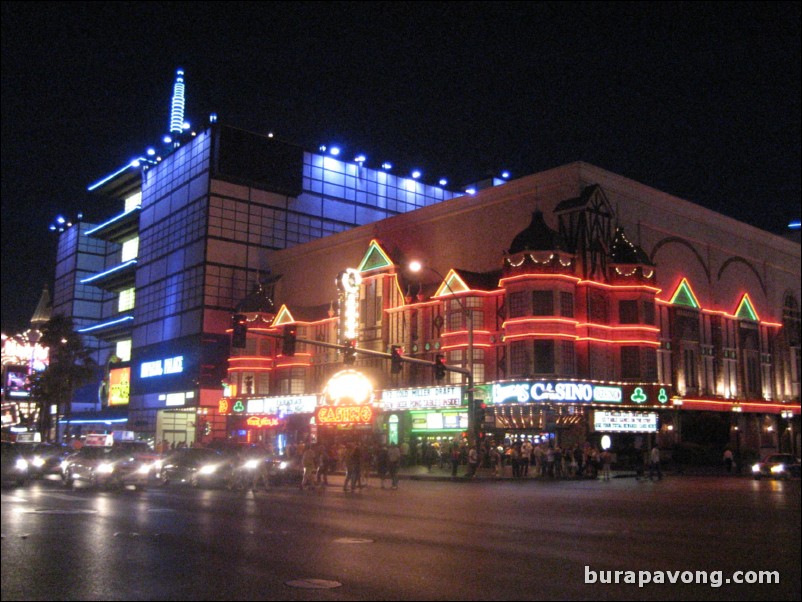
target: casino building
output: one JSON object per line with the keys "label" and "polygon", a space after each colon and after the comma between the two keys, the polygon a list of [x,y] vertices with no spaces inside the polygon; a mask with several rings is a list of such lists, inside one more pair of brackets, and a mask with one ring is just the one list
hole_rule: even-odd
{"label": "casino building", "polygon": [[[320,395],[343,368],[359,372],[373,385],[371,430],[389,439],[448,440],[466,433],[470,422],[465,370],[471,372],[484,435],[498,439],[530,438],[569,445],[583,441],[597,442],[606,433],[624,447],[650,440],[670,449],[685,439],[694,440],[712,423],[720,444],[760,454],[776,449],[799,449],[799,245],[591,165],[574,163],[285,250],[268,252],[267,259],[275,278],[263,304],[279,309],[249,312],[246,348],[232,350],[225,403],[230,425],[249,418],[249,402],[268,403],[273,392]],[[349,268],[359,274],[357,347],[365,353],[342,357],[328,345],[342,342],[343,327],[336,282]],[[442,354],[446,365],[462,369],[438,381],[430,364],[404,362],[398,370],[388,359],[369,352],[388,353],[400,346],[405,357],[433,362]],[[288,324],[303,341],[290,357],[282,353],[281,336]],[[295,418],[294,433],[313,432],[321,426],[312,411]],[[235,427],[239,436],[260,438],[266,433]],[[416,274],[408,269],[414,259],[428,268]],[[352,429],[355,422],[345,418],[338,427]]]}
{"label": "casino building", "polygon": [[[339,158],[330,149],[311,151],[273,137],[235,129],[213,120],[195,132],[180,125],[184,118],[172,120],[169,142],[93,184],[89,190],[120,208],[107,219],[70,228],[62,235],[53,306],[76,317],[82,333],[96,341],[98,360],[105,370],[106,403],[127,411],[127,429],[168,441],[297,439],[309,435],[355,430],[399,440],[460,437],[477,416],[467,414],[472,397],[486,436],[542,438],[566,444],[608,433],[623,437],[653,437],[666,448],[713,430],[721,443],[756,450],[799,449],[800,321],[800,245],[594,166],[575,163],[509,181],[497,177],[460,192],[395,173],[388,164],[372,167],[364,157]],[[283,353],[281,337],[292,326],[299,341],[293,354]],[[449,369],[439,381],[432,366],[440,355]],[[342,297],[343,273],[352,274],[350,298]],[[400,366],[388,359],[394,347],[403,349]],[[343,341],[358,347],[354,355],[336,349]],[[174,94],[183,107],[183,72]],[[408,270],[413,259],[425,268],[416,274]],[[344,338],[346,314],[354,334]]]}

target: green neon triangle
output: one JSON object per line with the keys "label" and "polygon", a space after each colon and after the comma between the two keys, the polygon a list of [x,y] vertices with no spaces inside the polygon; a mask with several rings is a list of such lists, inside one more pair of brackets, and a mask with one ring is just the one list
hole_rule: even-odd
{"label": "green neon triangle", "polygon": [[286,305],[282,305],[277,314],[271,326],[278,326],[283,324],[296,322]]}
{"label": "green neon triangle", "polygon": [[466,284],[452,268],[447,275],[446,278],[438,289],[434,296],[435,297],[448,294],[453,294],[470,290]]}
{"label": "green neon triangle", "polygon": [[394,265],[392,261],[377,242],[374,239],[370,244],[368,250],[362,260],[358,268],[359,273],[393,266]]}
{"label": "green neon triangle", "polygon": [[688,306],[697,309],[700,307],[698,302],[689,284],[684,277],[673,294],[670,302],[671,304]]}
{"label": "green neon triangle", "polygon": [[754,321],[759,321],[758,317],[747,294],[745,294],[742,299],[740,303],[736,312],[736,316],[741,319],[749,320]]}

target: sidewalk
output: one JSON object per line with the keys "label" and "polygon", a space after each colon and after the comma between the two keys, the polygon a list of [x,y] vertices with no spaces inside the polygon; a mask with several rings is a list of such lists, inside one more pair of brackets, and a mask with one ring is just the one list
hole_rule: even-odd
{"label": "sidewalk", "polygon": [[[450,466],[442,468],[434,465],[430,471],[424,466],[402,467],[399,472],[399,478],[413,480],[450,481],[460,482],[483,481],[513,481],[517,482],[536,481],[581,481],[590,479],[574,477],[559,479],[544,477],[534,477],[531,470],[529,476],[516,478],[512,477],[512,470],[510,466],[505,467],[503,476],[497,475],[493,469],[487,468],[479,468],[473,479],[468,479],[466,475],[468,469],[467,465],[459,465],[456,477],[452,477],[452,470]],[[635,478],[637,474],[633,471],[618,471],[612,470],[610,478]]]}

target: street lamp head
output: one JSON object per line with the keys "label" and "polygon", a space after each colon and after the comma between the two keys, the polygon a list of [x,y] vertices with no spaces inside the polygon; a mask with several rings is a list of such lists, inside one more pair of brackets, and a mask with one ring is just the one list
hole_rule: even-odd
{"label": "street lamp head", "polygon": [[422,264],[418,261],[416,260],[412,260],[408,265],[409,270],[414,273],[416,273],[420,272],[423,268]]}

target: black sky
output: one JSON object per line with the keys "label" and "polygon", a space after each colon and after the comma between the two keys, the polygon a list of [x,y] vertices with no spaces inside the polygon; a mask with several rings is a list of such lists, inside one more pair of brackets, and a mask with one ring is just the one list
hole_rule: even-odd
{"label": "black sky", "polygon": [[402,171],[418,166],[432,182],[444,174],[456,185],[508,168],[515,178],[580,159],[778,234],[800,214],[800,73],[800,2],[762,3],[412,3],[313,3],[2,2],[2,332],[13,333],[26,328],[45,283],[52,285],[55,239],[46,229],[56,215],[82,212],[90,222],[120,210],[90,196],[85,188],[157,143],[167,128],[172,81],[177,67],[186,70],[187,119],[200,124],[214,111],[225,123],[278,136],[310,147],[338,141],[345,149],[345,159],[364,152],[372,166],[389,159]]}

